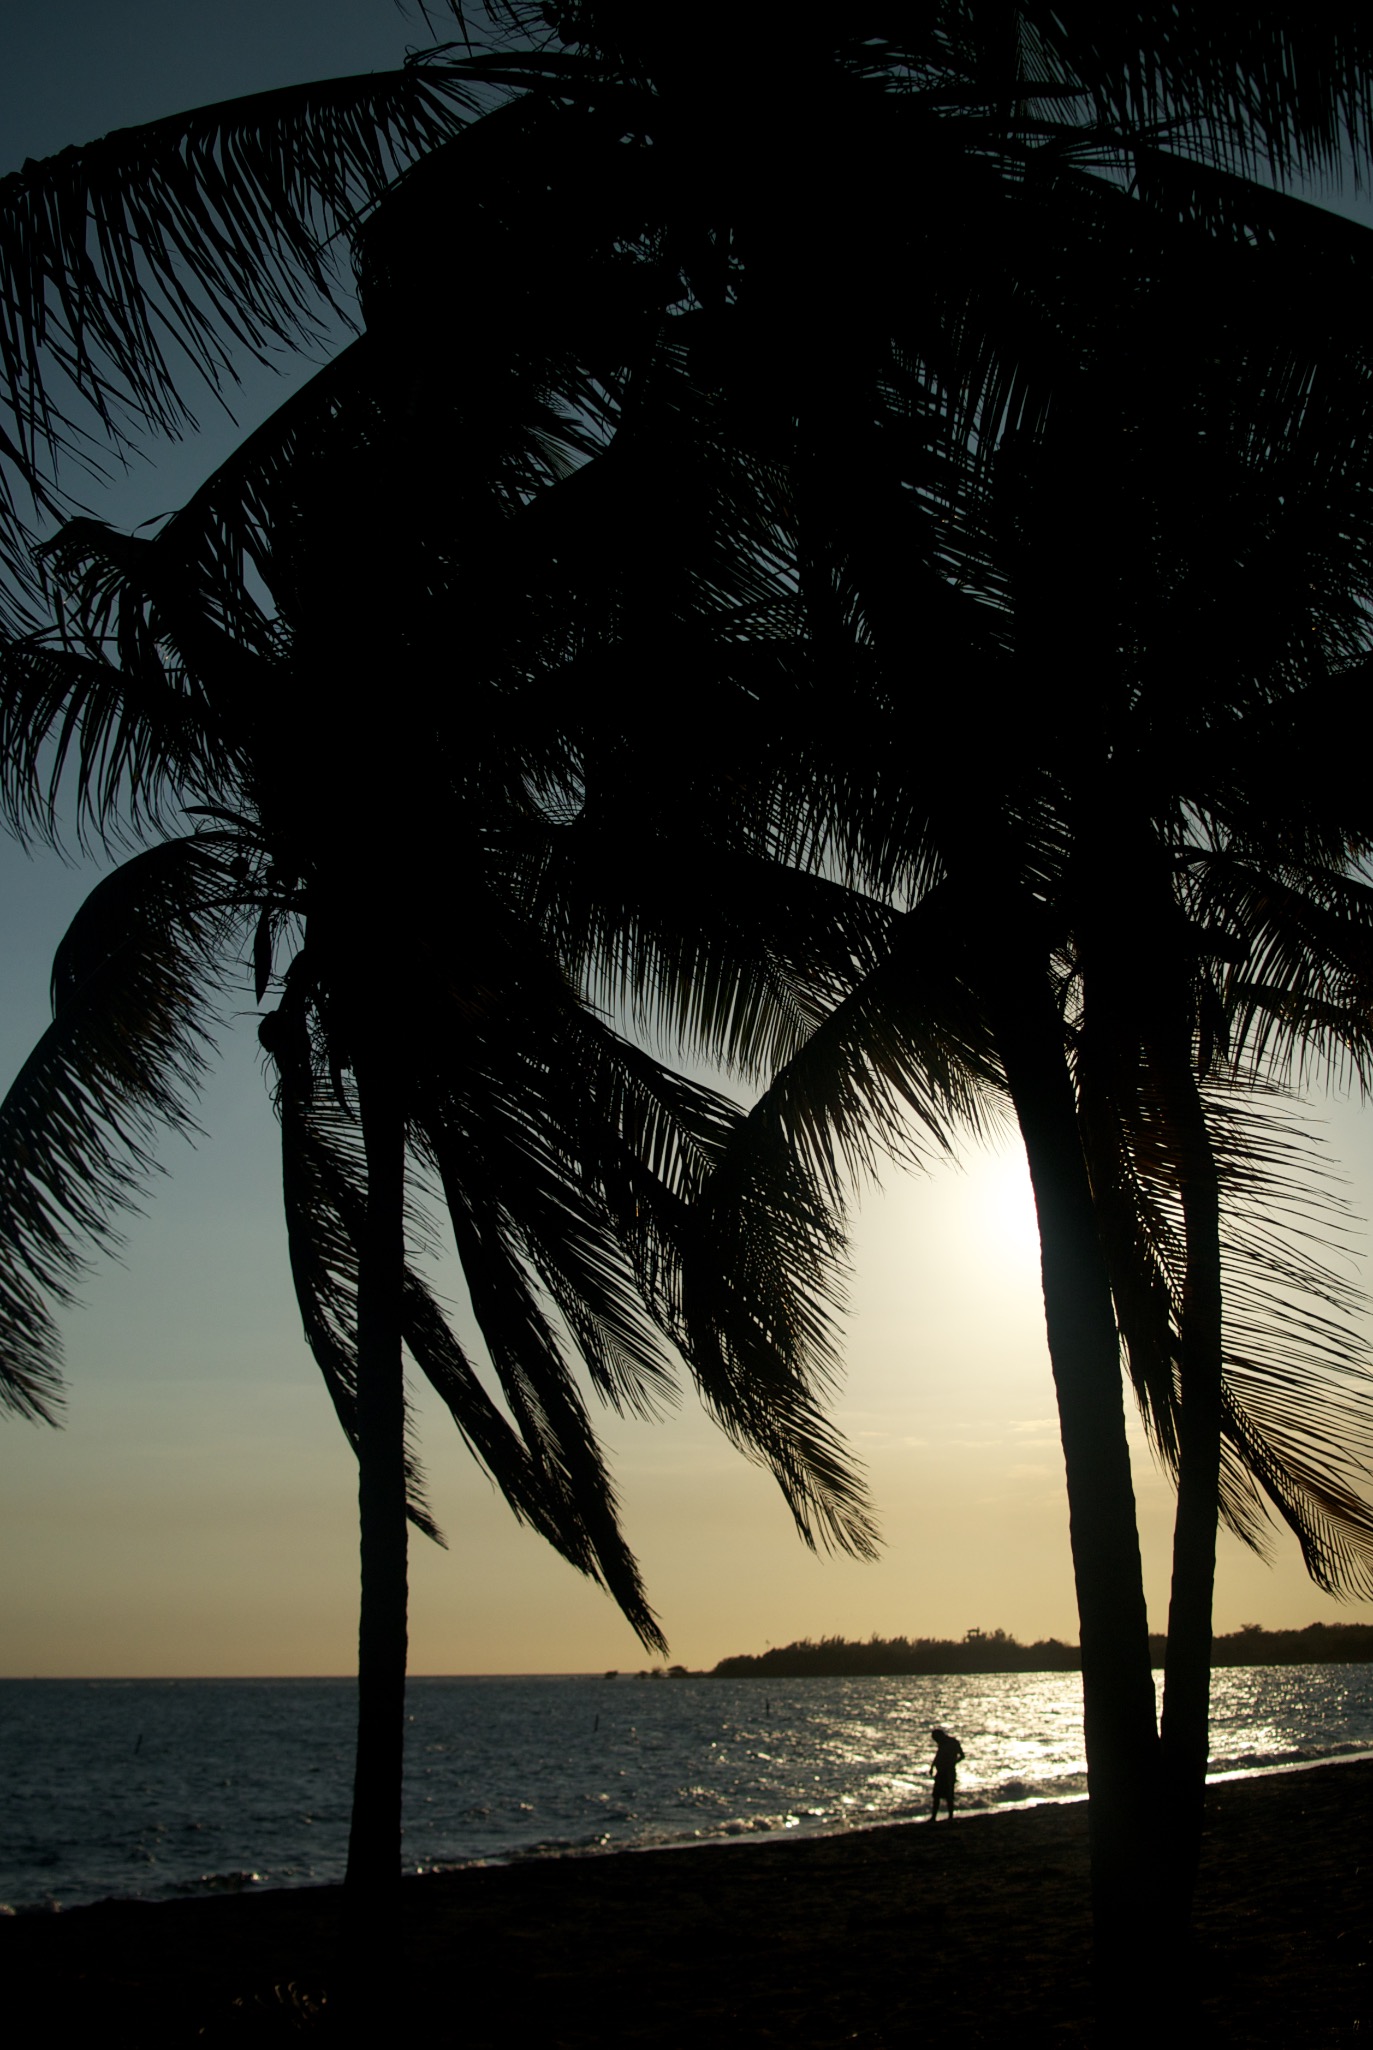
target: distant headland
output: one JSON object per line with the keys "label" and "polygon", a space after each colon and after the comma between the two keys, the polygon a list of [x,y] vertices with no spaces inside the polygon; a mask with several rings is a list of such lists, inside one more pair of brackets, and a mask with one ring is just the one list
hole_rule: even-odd
{"label": "distant headland", "polygon": [[[715,1677],[756,1677],[948,1675],[1070,1671],[1080,1668],[1079,1647],[1052,1638],[1025,1645],[999,1628],[991,1631],[971,1630],[960,1640],[897,1637],[850,1641],[838,1636],[801,1640],[754,1655],[734,1655],[720,1660],[711,1672]],[[1214,1667],[1322,1663],[1373,1663],[1373,1625],[1313,1623],[1305,1628],[1269,1631],[1253,1624],[1213,1640]],[[1163,1665],[1166,1639],[1157,1634],[1149,1640],[1154,1665]]]}

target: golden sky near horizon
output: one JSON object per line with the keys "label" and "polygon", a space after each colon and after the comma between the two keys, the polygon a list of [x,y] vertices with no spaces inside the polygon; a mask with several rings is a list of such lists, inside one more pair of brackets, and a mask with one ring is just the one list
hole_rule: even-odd
{"label": "golden sky near horizon", "polygon": [[[355,1469],[303,1340],[288,1276],[273,1121],[247,1016],[205,1092],[197,1147],[170,1140],[145,1218],[132,1220],[122,1263],[100,1262],[67,1319],[70,1408],[60,1433],[0,1419],[0,1674],[295,1674],[351,1671],[356,1631]],[[1042,1321],[1033,1220],[1023,1169],[1012,1146],[917,1179],[893,1171],[857,1214],[846,1376],[833,1413],[867,1466],[886,1545],[876,1565],[812,1556],[799,1544],[773,1483],[732,1449],[688,1393],[676,1418],[653,1426],[602,1417],[631,1537],[676,1659],[694,1667],[804,1635],[947,1634],[1000,1626],[1023,1638],[1076,1635],[1062,1470]],[[260,0],[230,11],[186,0],[134,0],[117,11],[76,0],[18,9],[0,101],[5,146],[0,170],[120,123],[294,77],[393,62],[425,32],[382,0],[300,0],[290,16]],[[569,1671],[638,1667],[646,1659],[611,1603],[514,1522],[432,1402],[423,1413],[422,1454],[449,1551],[412,1543],[411,1668],[415,1673]],[[50,954],[90,877],[0,844],[0,1085],[6,1085],[45,1021]],[[1292,1541],[1279,1538],[1275,1568],[1223,1540],[1216,1627],[1300,1625],[1320,1617],[1368,1620],[1373,1605],[1339,1606],[1310,1587]],[[1152,1623],[1165,1621],[1172,1497],[1136,1432],[1136,1477]],[[1373,1112],[1328,1112],[1355,1210],[1367,1216],[1373,1192]],[[190,448],[133,481],[129,520],[178,501],[211,459]]]}

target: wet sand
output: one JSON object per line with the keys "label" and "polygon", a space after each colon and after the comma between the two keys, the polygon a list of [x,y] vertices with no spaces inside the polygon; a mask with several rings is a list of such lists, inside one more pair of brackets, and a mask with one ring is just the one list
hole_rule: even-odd
{"label": "wet sand", "polygon": [[[537,2043],[541,2050],[657,2050],[657,2046],[859,2046],[1067,2045],[1092,2043],[1085,1807],[1047,1805],[1026,1811],[812,1838],[534,1862],[407,1881],[404,1889],[405,1974],[393,1993],[397,2031],[473,2050]],[[1215,1787],[1197,1898],[1197,1976],[1206,2038],[1217,2044],[1295,2050],[1373,2042],[1373,1760]],[[115,1903],[0,1922],[0,1961],[8,2013],[41,2016],[49,2040],[163,2045],[336,2040],[337,1890],[308,1889],[150,1905]],[[1140,1958],[1140,2003],[1167,2042],[1171,2017]]]}

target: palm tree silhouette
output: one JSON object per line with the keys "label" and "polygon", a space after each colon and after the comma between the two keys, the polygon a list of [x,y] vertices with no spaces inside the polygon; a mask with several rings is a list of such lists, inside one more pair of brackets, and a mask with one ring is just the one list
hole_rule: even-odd
{"label": "palm tree silhouette", "polygon": [[[64,644],[19,650],[10,697],[13,786],[41,811],[52,796],[31,781],[50,735],[56,779],[71,749],[95,816],[180,800],[207,819],[200,831],[141,855],[98,890],[63,950],[58,1020],[4,1107],[12,1139],[5,1299],[32,1347],[34,1301],[57,1292],[145,1164],[148,1122],[176,1117],[225,948],[252,948],[259,1001],[276,980],[282,997],[261,1028],[276,1078],[293,1272],[310,1341],[359,1458],[363,1569],[359,1759],[348,1879],[354,1895],[383,1896],[396,1878],[405,1647],[405,1517],[427,1516],[406,1476],[403,1341],[515,1508],[610,1589],[647,1643],[662,1644],[616,1521],[613,1493],[567,1362],[574,1348],[609,1399],[650,1411],[671,1386],[669,1340],[727,1431],[775,1472],[804,1535],[870,1551],[867,1509],[812,1391],[833,1360],[827,1307],[839,1241],[821,1204],[787,1154],[729,1172],[739,1113],[631,1046],[577,996],[546,933],[523,911],[527,871],[554,818],[582,802],[577,732],[592,718],[581,697],[559,715],[569,636],[558,568],[591,504],[642,506],[633,460],[597,448],[586,414],[560,400],[557,327],[529,346],[534,367],[500,394],[461,383],[415,434],[407,380],[377,373],[383,326],[218,474],[152,542],[73,521],[48,552],[49,574],[68,595]],[[416,1171],[440,1189],[510,1421],[491,1403],[405,1252],[406,1187]],[[583,587],[579,659],[633,659],[636,615],[614,565],[599,599]],[[387,536],[368,514],[439,457],[447,434],[463,464],[430,486],[422,535]],[[124,997],[159,1010],[135,1069],[121,1063]],[[406,718],[373,715],[356,689],[405,684]],[[698,539],[721,597],[724,643],[739,627],[708,527]],[[654,615],[699,564],[665,556]],[[466,599],[460,667],[447,643],[455,598]],[[246,554],[275,602],[256,606],[240,570]],[[82,1206],[56,1222],[51,1204],[84,1181]],[[53,1375],[50,1321],[29,1375]],[[42,1120],[59,1096],[72,1121]]]}
{"label": "palm tree silhouette", "polygon": [[[1114,1867],[1105,1884],[1131,1888],[1140,1902],[1153,1883],[1139,1849],[1157,1815],[1155,1739],[1143,1604],[1117,1380],[1116,1304],[1099,1243],[1100,1229],[1064,1052],[1054,962],[1056,915],[1044,913],[1043,863],[1060,858],[1034,844],[1053,776],[1089,786],[1101,767],[1096,752],[1068,746],[1062,720],[1085,709],[1079,668],[1047,709],[1031,689],[997,684],[1000,653],[995,620],[979,624],[958,613],[951,593],[937,609],[926,572],[942,547],[946,564],[957,550],[960,582],[999,596],[997,536],[971,533],[978,499],[965,476],[957,503],[962,532],[932,538],[894,440],[878,450],[849,389],[841,422],[801,398],[800,453],[792,454],[792,517],[801,527],[798,578],[810,601],[814,651],[843,648],[845,608],[862,605],[872,641],[853,656],[841,686],[885,722],[897,690],[885,677],[867,699],[874,654],[893,670],[909,643],[908,609],[912,588],[926,604],[920,620],[939,655],[956,665],[964,687],[998,708],[993,733],[978,747],[973,774],[951,772],[958,736],[924,724],[922,738],[938,756],[944,789],[933,803],[924,795],[913,805],[904,765],[893,771],[882,755],[900,760],[900,728],[882,725],[883,738],[844,775],[845,743],[828,728],[823,759],[811,770],[825,823],[799,829],[832,853],[846,832],[889,838],[887,860],[912,875],[943,873],[962,903],[954,923],[976,938],[965,946],[961,980],[976,993],[1029,1143],[1046,1240],[1046,1288],[1056,1366],[1062,1364],[1071,1494],[1081,1515],[1082,1600],[1097,1620],[1083,1625],[1090,1748],[1111,1765],[1098,1777],[1099,1865]],[[1155,291],[1170,259],[1191,290],[1197,276],[1198,239],[1190,232],[1158,248],[1157,223],[1132,221],[1085,273],[1101,288],[1109,319],[1127,325],[1136,318],[1141,272]],[[1197,1295],[1205,1204],[1192,1201],[1204,1162],[1204,1144],[1187,1176],[1194,1256],[1190,1314],[1193,1401],[1187,1436],[1198,1448],[1188,1457],[1183,1526],[1214,1524],[1219,1426],[1198,1428],[1204,1378]],[[1248,207],[1266,236],[1304,234],[1302,262],[1367,263],[1358,237],[1339,224],[1315,222],[1289,202],[1248,194],[1220,181],[1228,228],[1241,225]],[[722,307],[709,365],[723,390],[751,347],[761,356],[770,338],[759,339],[742,288],[727,312]],[[1248,662],[1268,660],[1257,641],[1291,590],[1281,582],[1254,613],[1252,642],[1227,654],[1226,682]],[[1281,1506],[1295,1517],[1318,1505],[1309,1491],[1304,1510],[1294,1509],[1277,1464],[1239,1424],[1231,1407],[1231,1439],[1262,1464]],[[1175,1030],[1153,1029],[1155,1069],[1170,1071],[1175,1109],[1183,1102],[1188,1061],[1179,1062]],[[1209,1565],[1180,1573],[1201,1585],[1190,1628],[1195,1673],[1198,1636],[1209,1647]],[[1076,363],[1091,371],[1109,336],[1100,316],[1073,331]],[[765,417],[776,441],[790,429],[778,371]],[[1339,1510],[1356,1539],[1368,1513],[1345,1489]],[[989,819],[988,791],[1011,792],[1012,821]],[[785,715],[791,734],[806,732],[808,707],[792,704]],[[925,823],[923,843],[899,838],[913,812]],[[1341,303],[1331,268],[1326,274],[1326,316]],[[1050,534],[1074,533],[1059,502]],[[1223,261],[1228,242],[1208,240],[1209,260]],[[795,1113],[802,1130],[823,1122],[823,1113]],[[775,1102],[798,1104],[793,1075]],[[1204,673],[1209,651],[1194,650],[1191,674]],[[1198,1755],[1196,1715],[1182,1748]],[[1034,597],[1028,577],[1020,609],[1033,617]],[[1210,1312],[1218,1346],[1219,1293],[1213,1289]],[[1066,596],[1059,616],[1083,630]],[[1323,624],[1325,654],[1341,645]],[[1061,626],[1050,659],[1063,663]],[[893,567],[898,557],[909,573],[899,586]],[[1272,268],[1260,274],[1261,290],[1272,291]],[[1060,830],[1081,837],[1077,820],[1067,819]],[[1347,631],[1352,609],[1346,589],[1342,627]],[[925,503],[942,509],[936,482]],[[1048,386],[1048,351],[1037,368]],[[1251,290],[1247,311],[1263,311]],[[1091,611],[1074,592],[1077,615]],[[758,812],[772,821],[777,813],[761,803]],[[1199,1749],[1204,1771],[1204,1705]],[[943,483],[927,444],[928,466]],[[733,314],[739,334],[726,338]],[[1126,1286],[1118,1263],[1114,1287]]]}
{"label": "palm tree silhouette", "polygon": [[[1249,1073],[1247,1037],[1226,1024],[1238,990],[1255,1016],[1279,1007],[1296,1030],[1294,970],[1307,988],[1297,1038],[1338,1044],[1364,1074],[1369,900],[1347,868],[1359,836],[1269,754],[1259,739],[1275,705],[1304,695],[1363,646],[1370,570],[1366,457],[1373,420],[1361,354],[1332,340],[1344,286],[1320,261],[1332,245],[1361,260],[1338,227],[1304,242],[1299,221],[1281,209],[1262,262],[1213,251],[1207,277],[1179,276],[1198,362],[1160,369],[1159,339],[1177,331],[1184,307],[1156,277],[1149,310],[1095,363],[1005,492],[1004,546],[1012,571],[1025,674],[1045,679],[1048,721],[1070,728],[1070,698],[1048,678],[1091,665],[1094,709],[1061,749],[1069,853],[1063,862],[1081,998],[1077,1080],[1098,1211],[1120,1200],[1110,1129],[1123,1119],[1168,1166],[1181,1208],[1171,1220],[1181,1262],[1167,1287],[1174,1335],[1150,1329],[1150,1291],[1129,1284],[1123,1264],[1138,1215],[1129,1202],[1114,1224],[1114,1287],[1137,1388],[1180,1485],[1161,1753],[1185,1887],[1195,1866],[1204,1779],[1217,1492],[1242,1535],[1255,1534],[1246,1468],[1301,1535],[1313,1576],[1327,1588],[1366,1585],[1368,1514],[1351,1461],[1358,1438],[1336,1394],[1359,1349],[1285,1303],[1253,1317],[1254,1269],[1241,1260],[1229,1277],[1250,1329],[1238,1343],[1222,1327],[1221,1195],[1244,1175],[1237,1103],[1204,1105],[1199,1084],[1210,1072]],[[1308,1399],[1329,1401],[1326,1459],[1310,1459],[1311,1418],[1275,1399],[1292,1350],[1305,1344]],[[1323,275],[1325,297],[1296,311],[1284,294],[1270,316],[1274,274],[1295,248],[1312,292]],[[1349,1304],[1335,1284],[1311,1269],[1307,1295]],[[1223,1172],[1208,1126],[1220,1116],[1227,1141]],[[1293,1259],[1270,1244],[1270,1265]]]}

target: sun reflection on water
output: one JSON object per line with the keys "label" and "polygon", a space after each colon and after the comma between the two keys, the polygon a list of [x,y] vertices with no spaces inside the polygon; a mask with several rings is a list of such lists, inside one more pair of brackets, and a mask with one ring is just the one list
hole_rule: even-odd
{"label": "sun reflection on water", "polygon": [[[933,1726],[951,1729],[966,1751],[958,1786],[959,1813],[1081,1797],[1086,1791],[1078,1678],[1059,1674],[968,1678],[641,1682],[631,1679],[414,1680],[405,1823],[407,1863],[421,1870],[529,1856],[849,1829],[928,1816]],[[352,1699],[347,1682],[135,1683],[121,1693],[79,1683],[39,1682],[0,1691],[0,1901],[33,1903],[133,1892],[157,1895],[240,1884],[324,1882],[341,1876],[346,1847]],[[1220,1670],[1213,1683],[1212,1773],[1241,1772],[1373,1752],[1373,1666]],[[139,1738],[137,1772],[126,1770]]]}

